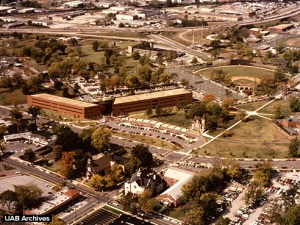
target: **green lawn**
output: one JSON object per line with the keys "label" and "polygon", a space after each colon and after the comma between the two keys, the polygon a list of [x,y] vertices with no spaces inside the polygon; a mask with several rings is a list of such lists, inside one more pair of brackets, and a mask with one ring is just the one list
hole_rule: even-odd
{"label": "green lawn", "polygon": [[2,163],[4,170],[8,171],[6,170],[12,170],[16,169],[16,168],[9,165],[5,164]]}
{"label": "green lawn", "polygon": [[229,66],[227,67],[214,67],[205,69],[198,72],[198,73],[207,77],[210,78],[211,74],[214,70],[218,70],[221,69],[225,72],[229,73],[233,76],[247,76],[259,78],[261,79],[265,75],[273,76],[275,72],[267,70],[258,68],[259,67],[243,66]]}
{"label": "green lawn", "polygon": [[179,207],[177,208],[171,208],[168,210],[166,210],[162,213],[170,217],[180,220],[184,221],[186,217],[185,215],[186,211],[184,208]]}
{"label": "green lawn", "polygon": [[[266,158],[271,157],[272,152],[267,150],[267,149],[276,151],[276,157],[281,158],[287,157],[287,153],[289,144],[289,140],[293,137],[291,137],[275,124],[271,121],[257,116],[250,116],[248,122],[242,122],[230,130],[231,136],[229,137],[225,137],[221,136],[219,140],[215,140],[200,149],[198,149],[196,153],[200,155],[219,155],[223,157],[244,157],[257,158],[261,157]],[[265,146],[269,144],[269,147]]]}
{"label": "green lawn", "polygon": [[123,214],[121,211],[117,210],[106,205],[102,207],[104,209],[108,211],[118,215]]}
{"label": "green lawn", "polygon": [[235,107],[241,109],[248,111],[254,111],[256,110],[268,102],[270,101],[267,100],[263,100],[265,101],[261,101],[249,103],[236,105]]}
{"label": "green lawn", "polygon": [[131,117],[135,118],[148,119],[164,123],[180,127],[189,128],[191,125],[191,119],[186,119],[183,111],[181,111],[173,110],[173,112],[172,114],[167,116],[153,117],[150,118],[145,115],[145,111],[136,112],[130,113]]}
{"label": "green lawn", "polygon": [[76,125],[85,127],[83,126],[91,125],[95,123],[95,120],[80,118],[75,118],[75,117],[70,115],[64,114],[54,111],[53,111],[46,109],[42,109],[42,113],[41,115],[50,119],[63,121],[64,122],[72,122]]}
{"label": "green lawn", "polygon": [[273,111],[275,105],[280,105],[282,110],[282,115],[288,116],[289,115],[294,115],[295,113],[291,111],[288,100],[287,99],[283,99],[281,100],[276,100],[270,104],[263,108],[258,111],[260,113],[272,114],[274,113],[274,109]]}
{"label": "green lawn", "polygon": [[23,94],[20,89],[15,89],[14,91],[10,92],[8,89],[0,88],[0,104],[3,105],[11,105],[15,103],[18,104],[23,104],[27,102],[27,98],[26,95]]}

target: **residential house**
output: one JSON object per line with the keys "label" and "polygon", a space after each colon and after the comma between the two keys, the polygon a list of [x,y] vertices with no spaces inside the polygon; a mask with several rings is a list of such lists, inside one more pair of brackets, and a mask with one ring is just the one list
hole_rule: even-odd
{"label": "residential house", "polygon": [[105,170],[111,166],[112,156],[110,153],[105,154],[101,153],[98,154],[91,157],[93,158],[87,160],[87,171],[86,175],[88,179],[89,178],[94,175],[97,174],[104,174]]}
{"label": "residential house", "polygon": [[129,181],[125,182],[124,189],[125,187],[125,194],[129,193],[139,194],[143,192],[147,189],[151,190],[152,196],[155,196],[163,191],[165,184],[164,180],[158,175],[154,172],[144,171],[139,170],[136,174],[133,175]]}

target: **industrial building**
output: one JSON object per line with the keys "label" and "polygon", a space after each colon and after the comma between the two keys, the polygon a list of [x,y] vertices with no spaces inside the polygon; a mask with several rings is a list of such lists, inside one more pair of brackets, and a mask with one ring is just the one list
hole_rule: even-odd
{"label": "industrial building", "polygon": [[56,111],[60,113],[64,113],[69,115],[81,118],[95,118],[101,115],[101,107],[99,104],[95,104],[86,102],[79,101],[67,98],[52,95],[43,93],[43,94],[28,95],[27,98],[27,102],[28,106],[37,106],[54,111]]}
{"label": "industrial building", "polygon": [[280,25],[269,27],[267,29],[269,32],[280,33],[292,28],[294,25],[292,24],[280,24]]}
{"label": "industrial building", "polygon": [[115,115],[124,115],[129,112],[145,110],[149,108],[149,107],[154,108],[158,105],[162,107],[170,107],[178,105],[179,102],[183,100],[187,100],[192,103],[192,92],[189,91],[182,88],[177,89],[162,91],[146,93],[142,94],[116,98],[114,103],[112,107],[112,113]]}

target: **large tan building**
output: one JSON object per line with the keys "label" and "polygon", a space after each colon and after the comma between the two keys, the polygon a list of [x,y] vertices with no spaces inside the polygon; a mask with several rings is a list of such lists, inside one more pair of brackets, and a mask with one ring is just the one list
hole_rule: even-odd
{"label": "large tan building", "polygon": [[57,96],[48,94],[41,93],[43,94],[28,95],[27,98],[27,102],[28,106],[39,106],[39,107],[59,112],[60,113],[64,113],[69,115],[78,117],[83,118],[96,118],[96,117],[101,115],[101,107],[99,104],[95,104],[86,102],[79,101],[67,98]]}
{"label": "large tan building", "polygon": [[180,89],[175,89],[171,90],[161,91],[129,96],[116,98],[114,103],[112,107],[112,113],[115,115],[124,115],[129,112],[145,110],[149,108],[155,108],[158,104],[162,107],[169,107],[178,105],[179,101],[186,100],[192,102],[192,92],[186,90],[182,88],[178,88]]}

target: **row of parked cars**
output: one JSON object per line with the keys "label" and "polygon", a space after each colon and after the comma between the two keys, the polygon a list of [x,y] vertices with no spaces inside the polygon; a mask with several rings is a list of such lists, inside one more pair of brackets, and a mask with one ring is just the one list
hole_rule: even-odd
{"label": "row of parked cars", "polygon": [[[160,140],[166,141],[180,148],[183,148],[183,146],[179,143],[175,141],[165,137],[158,135],[154,135],[151,133],[142,132],[145,131],[160,132],[160,130],[150,128],[146,127],[141,127],[129,125],[127,125],[120,123],[122,124],[119,124],[120,127],[138,129],[137,131],[128,131],[124,129],[120,129],[107,125],[107,128],[111,129],[115,131],[125,132],[130,134],[147,136],[151,136],[155,138],[162,139]],[[173,133],[171,133],[170,136],[172,136],[182,140],[184,140],[184,138],[180,136]]]}

